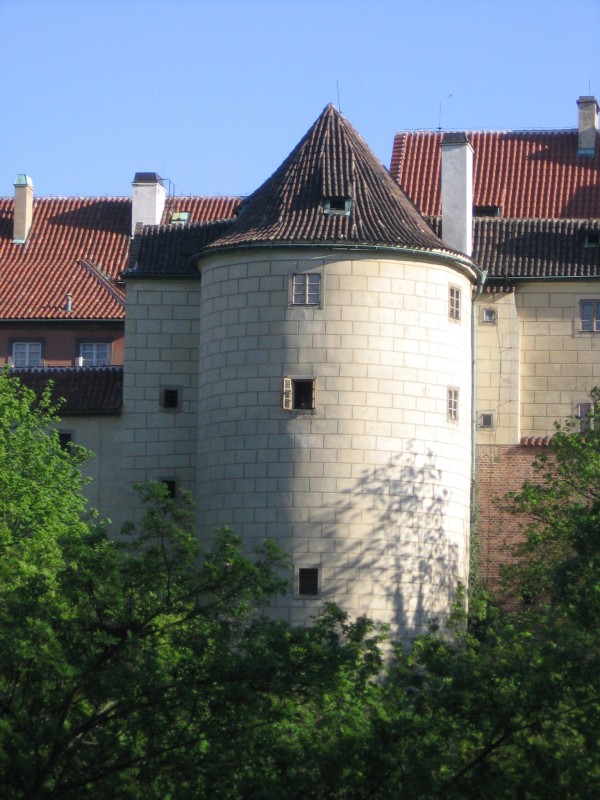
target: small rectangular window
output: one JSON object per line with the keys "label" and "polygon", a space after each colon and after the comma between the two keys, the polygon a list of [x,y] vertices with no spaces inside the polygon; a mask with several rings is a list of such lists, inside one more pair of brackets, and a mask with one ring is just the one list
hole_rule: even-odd
{"label": "small rectangular window", "polygon": [[298,595],[305,595],[316,596],[319,592],[319,572],[318,568],[300,568],[298,571]]}
{"label": "small rectangular window", "polygon": [[305,411],[315,409],[316,405],[316,379],[295,379],[287,377],[283,379],[283,408],[288,411],[297,410]]}
{"label": "small rectangular window", "polygon": [[70,449],[70,446],[73,440],[73,436],[70,432],[60,431],[58,433],[59,443],[62,449],[66,450]]}
{"label": "small rectangular window", "polygon": [[172,479],[164,479],[160,482],[167,488],[167,494],[168,498],[173,499],[176,497],[177,491],[176,481]]}
{"label": "small rectangular window", "polygon": [[584,247],[589,248],[595,248],[600,247],[600,231],[583,231],[583,241]]}
{"label": "small rectangular window", "polygon": [[174,388],[165,388],[161,390],[161,394],[160,403],[163,408],[168,409],[178,409],[180,400],[179,394],[179,390]]}
{"label": "small rectangular window", "polygon": [[350,198],[342,196],[333,196],[324,199],[324,206],[323,204],[324,213],[329,215],[348,216],[350,215],[351,211],[352,202]]}
{"label": "small rectangular window", "polygon": [[495,325],[497,321],[496,309],[490,306],[486,306],[482,308],[481,320],[482,324]]}
{"label": "small rectangular window", "polygon": [[37,367],[41,365],[42,355],[42,343],[33,341],[35,342],[14,342],[12,346],[12,363],[14,367]]}
{"label": "small rectangular window", "polygon": [[456,320],[461,320],[461,291],[458,287],[450,286],[449,289],[449,318]]}
{"label": "small rectangular window", "polygon": [[583,332],[600,332],[600,300],[582,300],[580,303],[580,330]]}
{"label": "small rectangular window", "polygon": [[176,211],[171,213],[171,224],[184,224],[189,221],[190,211]]}
{"label": "small rectangular window", "polygon": [[594,412],[594,403],[580,403],[577,408],[577,417],[579,420],[579,433],[585,433],[593,427],[593,421],[592,417]]}
{"label": "small rectangular window", "polygon": [[501,216],[502,207],[498,205],[474,205],[473,209],[475,217],[497,217]]}
{"label": "small rectangular window", "polygon": [[447,416],[450,421],[458,421],[458,417],[459,409],[458,405],[459,401],[459,390],[456,388],[448,388],[447,399]]}
{"label": "small rectangular window", "polygon": [[478,414],[478,428],[483,429],[492,429],[494,426],[494,418],[492,412],[483,412]]}
{"label": "small rectangular window", "polygon": [[321,302],[321,275],[318,273],[299,273],[292,276],[292,301],[293,305],[319,305]]}
{"label": "small rectangular window", "polygon": [[106,366],[110,365],[110,344],[106,342],[82,342],[79,347],[79,366],[92,367]]}

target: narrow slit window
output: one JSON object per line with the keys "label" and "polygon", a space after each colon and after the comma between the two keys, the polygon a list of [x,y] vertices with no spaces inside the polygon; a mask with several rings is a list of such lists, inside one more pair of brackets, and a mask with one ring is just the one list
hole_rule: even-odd
{"label": "narrow slit window", "polygon": [[303,595],[316,596],[319,592],[319,572],[318,568],[300,568],[298,572],[298,594]]}
{"label": "narrow slit window", "polygon": [[166,487],[168,499],[172,499],[176,498],[177,492],[177,488],[176,481],[172,479],[164,479],[160,482]]}
{"label": "narrow slit window", "polygon": [[447,416],[450,421],[458,421],[459,405],[459,390],[456,388],[448,388],[447,399]]}
{"label": "narrow slit window", "polygon": [[579,432],[584,433],[592,429],[593,425],[594,403],[582,403],[578,405],[577,413],[577,417],[579,420]]}
{"label": "narrow slit window", "polygon": [[458,321],[461,319],[461,291],[458,287],[450,286],[449,289],[449,318]]}

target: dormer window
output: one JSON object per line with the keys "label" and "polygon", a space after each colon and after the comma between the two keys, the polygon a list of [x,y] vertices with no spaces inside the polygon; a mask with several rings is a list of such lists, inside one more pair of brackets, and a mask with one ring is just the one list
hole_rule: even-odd
{"label": "dormer window", "polygon": [[497,205],[475,205],[473,209],[475,217],[501,217],[501,206]]}
{"label": "dormer window", "polygon": [[172,212],[171,217],[171,224],[184,224],[189,221],[190,211],[175,211],[177,212]]}
{"label": "dormer window", "polygon": [[583,244],[585,248],[596,248],[600,247],[600,231],[588,231],[583,231]]}
{"label": "dormer window", "polygon": [[339,196],[324,198],[324,213],[329,215],[350,216],[352,203],[350,198]]}

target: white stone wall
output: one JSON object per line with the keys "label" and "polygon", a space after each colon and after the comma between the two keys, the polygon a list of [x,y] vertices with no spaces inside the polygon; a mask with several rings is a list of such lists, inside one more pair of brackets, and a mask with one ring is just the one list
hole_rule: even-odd
{"label": "white stone wall", "polygon": [[540,281],[520,284],[515,297],[520,323],[521,349],[521,435],[552,435],[555,420],[563,421],[577,410],[577,404],[585,401],[589,390],[600,383],[600,333],[585,333],[580,330],[579,304],[581,299],[600,299],[600,286],[597,281]]}
{"label": "white stone wall", "polygon": [[[173,281],[138,279],[128,281],[125,338],[123,441],[123,474],[128,485],[127,515],[137,517],[137,507],[131,487],[133,483],[151,480],[176,480],[177,487],[193,491],[195,482],[196,456],[198,349],[198,317],[200,305],[200,285],[198,280],[179,280]],[[173,410],[162,407],[161,399],[164,388],[178,389],[179,407]]]}
{"label": "white stone wall", "polygon": [[121,473],[122,459],[122,420],[120,416],[97,416],[65,416],[56,427],[60,431],[71,435],[73,443],[88,449],[92,454],[82,467],[83,474],[91,480],[84,489],[90,507],[99,510],[101,519],[109,519],[112,523],[111,530],[118,533],[127,517],[124,501],[126,495],[124,479]]}
{"label": "white stone wall", "polygon": [[[423,628],[429,617],[446,614],[458,580],[467,583],[471,443],[471,284],[443,261],[348,255],[332,258],[315,251],[263,250],[210,257],[200,263],[202,282],[197,466],[199,518],[206,532],[227,523],[240,533],[249,549],[267,537],[275,538],[291,555],[294,567],[318,567],[322,590],[315,599],[292,592],[278,603],[278,613],[301,624],[332,599],[354,614],[364,613],[391,624],[394,634],[407,639]],[[308,270],[322,271],[325,301],[322,308],[290,307],[289,285],[293,272]],[[314,412],[288,412],[282,409],[282,377],[316,377],[318,402]],[[463,308],[461,322],[448,319],[448,285],[461,287]],[[459,421],[447,419],[447,387],[460,388]]]}
{"label": "white stone wall", "polygon": [[[520,355],[521,351],[520,328],[515,292],[483,293],[477,300],[475,313],[476,379],[476,407],[477,443],[484,445],[514,445],[520,440]],[[492,426],[483,428],[481,423],[484,414],[492,414]],[[487,310],[493,311],[495,318],[493,323],[487,322],[484,315]]]}

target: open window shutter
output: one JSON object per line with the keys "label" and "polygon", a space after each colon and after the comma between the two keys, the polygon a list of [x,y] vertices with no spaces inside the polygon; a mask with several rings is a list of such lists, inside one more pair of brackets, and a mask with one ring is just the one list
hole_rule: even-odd
{"label": "open window shutter", "polygon": [[291,411],[292,409],[292,379],[284,376],[283,381],[283,397],[282,402],[284,410]]}

